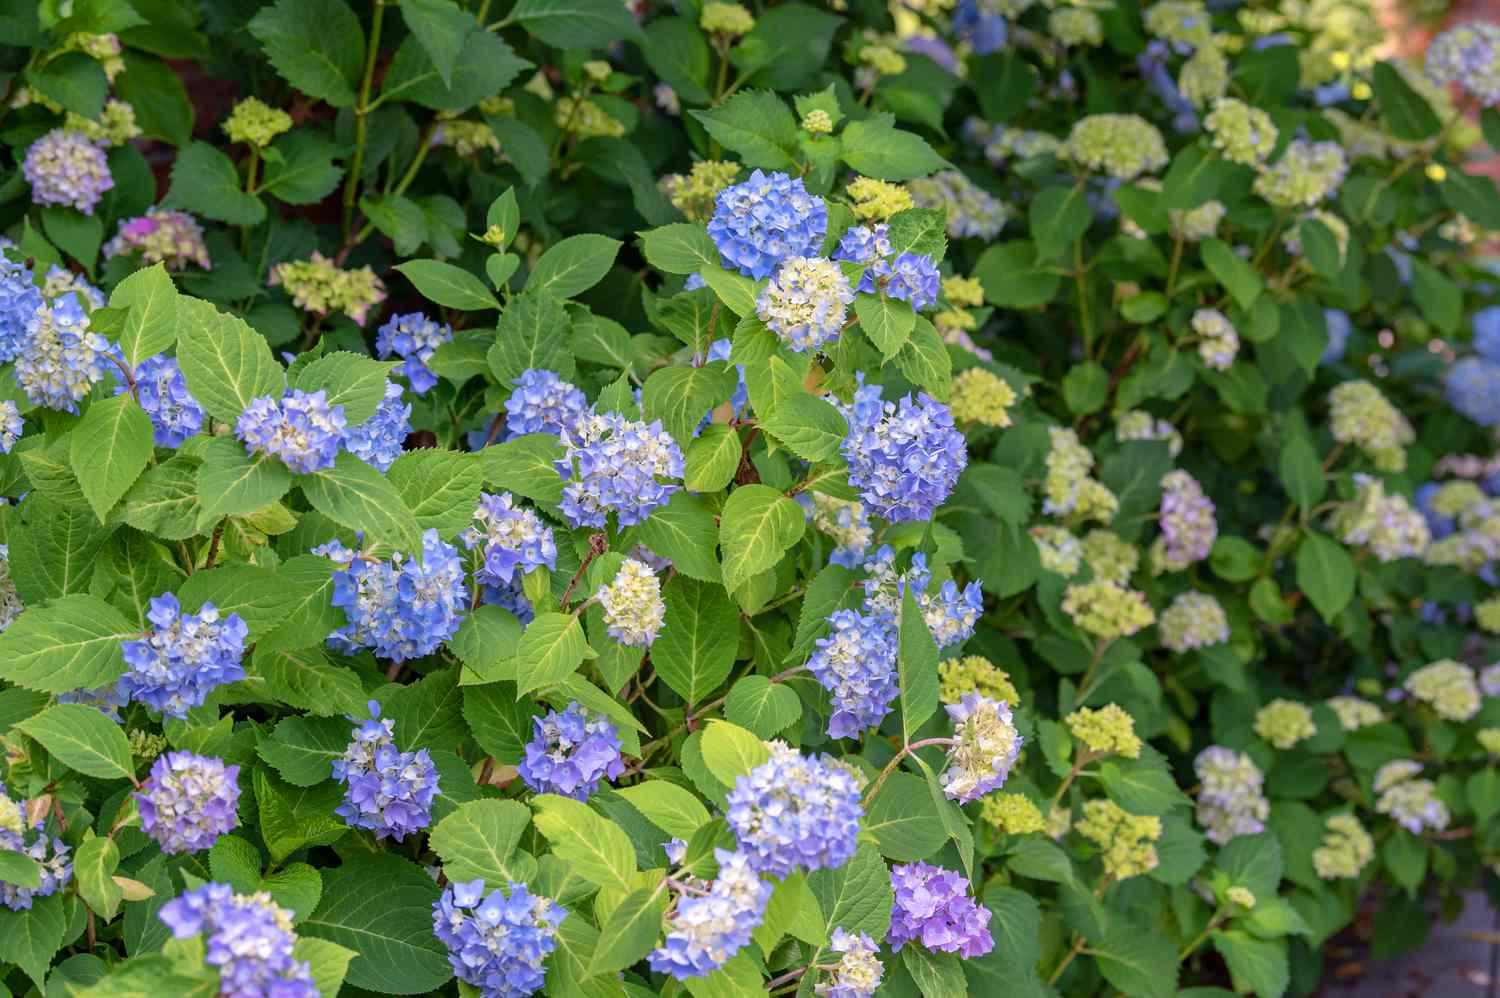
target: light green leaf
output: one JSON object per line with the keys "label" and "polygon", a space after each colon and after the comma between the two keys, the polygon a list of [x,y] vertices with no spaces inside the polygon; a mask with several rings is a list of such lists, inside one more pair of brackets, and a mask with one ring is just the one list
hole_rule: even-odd
{"label": "light green leaf", "polygon": [[605,819],[578,801],[552,794],[541,794],[532,798],[531,804],[536,813],[533,820],[538,829],[552,845],[553,855],[567,864],[579,876],[591,883],[629,893],[633,888],[633,877],[636,871],[635,855],[629,840],[619,826]]}
{"label": "light green leaf", "polygon": [[59,704],[48,708],[41,713],[18,724],[16,728],[37,741],[58,761],[79,773],[104,779],[132,778],[134,772],[129,742],[120,726],[96,708],[79,704]]}
{"label": "light green leaf", "polygon": [[691,793],[674,783],[663,780],[649,780],[629,787],[619,788],[616,792],[626,799],[650,821],[667,834],[688,841],[696,831],[710,820],[710,815],[702,803]]}
{"label": "light green leaf", "polygon": [[142,632],[109,604],[91,595],[72,594],[26,610],[0,636],[0,678],[27,689],[50,693],[59,693],[83,688],[96,689],[113,682],[127,670],[120,649],[124,641],[140,637]]}
{"label": "light green leaf", "polygon": [[671,224],[639,233],[643,255],[651,265],[664,273],[685,275],[720,266],[720,254],[701,223],[685,222]]}
{"label": "light green leaf", "polygon": [[732,787],[738,777],[746,774],[769,759],[770,754],[764,743],[750,731],[725,721],[711,720],[704,732],[702,740],[703,761],[714,777],[726,786]]}
{"label": "light green leaf", "polygon": [[780,401],[762,421],[763,429],[775,437],[797,456],[809,462],[830,461],[838,452],[848,434],[848,423],[844,416],[830,403],[809,393],[804,392],[792,395]]}
{"label": "light green leaf", "polygon": [[1298,584],[1325,621],[1332,621],[1352,600],[1355,590],[1356,573],[1352,559],[1342,546],[1328,537],[1310,533],[1304,537],[1296,555],[1296,576]]}
{"label": "light green leaf", "polygon": [[[74,854],[73,871],[79,894],[94,912],[106,921],[112,920],[119,909],[123,892],[113,878],[119,866],[120,851],[113,839],[89,835],[78,847]],[[0,869],[0,879],[8,879]],[[6,857],[20,855],[15,853],[5,853]],[[40,886],[39,882],[24,886]]]}
{"label": "light green leaf", "polygon": [[393,362],[378,361],[346,351],[339,351],[322,356],[308,364],[297,373],[295,387],[307,392],[325,391],[329,406],[342,406],[349,427],[364,423],[372,417],[385,397],[385,389],[391,372],[397,365]]}
{"label": "light green leaf", "polygon": [[175,343],[177,335],[177,293],[170,277],[161,262],[137,271],[124,279],[110,292],[110,306],[114,308],[128,308],[124,328],[117,338],[127,364],[133,369],[145,359],[168,349]]}
{"label": "light green leaf", "polygon": [[742,457],[742,448],[738,432],[728,425],[716,423],[708,426],[689,444],[686,451],[684,483],[689,490],[702,493],[716,492],[728,486],[738,470]]}
{"label": "light green leaf", "polygon": [[739,612],[720,586],[679,575],[670,580],[664,588],[665,622],[651,649],[652,660],[661,679],[691,706],[701,703],[725,681],[732,667],[739,642]]}
{"label": "light green leaf", "polygon": [[938,709],[938,685],[937,681],[938,649],[910,589],[904,594],[900,621],[898,667],[900,682],[900,702],[902,710],[902,729],[905,740],[910,743],[919,729]]}
{"label": "light green leaf", "polygon": [[561,299],[571,298],[594,286],[608,273],[622,244],[617,240],[600,235],[586,233],[566,238],[550,247],[537,261],[527,279],[525,290],[543,290]]}
{"label": "light green leaf", "polygon": [[91,402],[75,430],[69,434],[71,465],[87,500],[101,523],[105,522],[110,511],[140,476],[152,454],[153,427],[149,417],[131,395],[127,393]]}
{"label": "light green leaf", "polygon": [[275,360],[265,339],[242,319],[222,312],[208,301],[181,296],[177,299],[178,329],[178,359],[189,389],[210,416],[232,425],[253,399],[264,396],[280,399],[286,388],[284,371]]}
{"label": "light green leaf", "polygon": [[476,311],[500,308],[500,304],[479,279],[468,271],[454,265],[435,260],[413,260],[398,265],[394,268],[408,278],[420,294],[436,304],[467,311]]}
{"label": "light green leaf", "polygon": [[461,882],[482,878],[491,886],[505,886],[509,881],[518,879],[517,870],[510,860],[531,818],[530,811],[518,801],[485,799],[465,803],[433,827],[431,834],[431,846],[441,859],[449,880]]}
{"label": "light green leaf", "polygon": [[772,738],[798,720],[802,713],[802,704],[795,692],[784,684],[774,683],[766,676],[750,675],[738,680],[731,689],[725,702],[725,716],[730,722],[748,729],[761,738]]}
{"label": "light green leaf", "polygon": [[389,481],[367,464],[347,452],[340,452],[334,467],[299,476],[298,481],[311,506],[338,523],[366,534],[367,538],[388,543],[403,551],[414,552],[420,547],[420,531],[413,515]]}
{"label": "light green leaf", "polygon": [[240,440],[232,436],[220,436],[209,441],[203,452],[203,461],[198,470],[196,493],[201,504],[201,517],[210,520],[225,516],[239,516],[263,509],[282,498],[290,489],[293,481],[292,474],[283,461],[266,453],[249,454]]}
{"label": "light green leaf", "polygon": [[517,691],[518,696],[558,681],[575,671],[585,658],[592,654],[576,615],[560,613],[545,613],[539,615],[524,629],[516,653]]}
{"label": "light green leaf", "polygon": [[510,10],[509,19],[520,23],[529,33],[550,45],[561,49],[582,50],[597,48],[622,39],[640,40],[642,36],[639,28],[627,10],[609,0],[521,0]]}
{"label": "light green leaf", "polygon": [[724,587],[731,592],[751,577],[774,566],[790,547],[800,540],[805,530],[805,514],[799,505],[776,490],[761,484],[744,485],[731,492],[720,517],[720,540],[723,556]]}
{"label": "light green leaf", "polygon": [[895,358],[910,336],[916,320],[916,314],[909,302],[892,300],[880,295],[860,293],[855,297],[854,306],[861,327],[880,352],[887,362]]}
{"label": "light green leaf", "polygon": [[264,46],[268,60],[292,86],[313,98],[323,100],[335,107],[348,107],[356,104],[356,93],[365,57],[365,40],[356,15],[343,0],[279,0],[275,4],[261,9],[248,25],[249,30]]}

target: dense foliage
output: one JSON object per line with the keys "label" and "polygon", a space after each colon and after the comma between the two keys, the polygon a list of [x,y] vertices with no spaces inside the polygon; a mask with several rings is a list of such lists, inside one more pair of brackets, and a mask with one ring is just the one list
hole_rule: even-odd
{"label": "dense foliage", "polygon": [[1422,66],[1376,60],[1369,12],[1342,0],[1273,4],[918,0],[772,4],[509,0],[0,0],[0,229],[0,995],[220,995],[887,996],[1306,993],[1319,981],[1322,945],[1374,898],[1374,956],[1412,946],[1500,861],[1500,596],[1493,595],[1500,552],[1500,306],[1475,250],[1500,223],[1495,186],[1460,165],[1483,135],[1500,148],[1500,29],[1475,24],[1441,35]]}

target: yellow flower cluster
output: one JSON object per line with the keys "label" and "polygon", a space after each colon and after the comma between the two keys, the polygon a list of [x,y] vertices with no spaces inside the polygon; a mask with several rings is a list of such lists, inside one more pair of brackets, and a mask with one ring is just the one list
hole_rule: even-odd
{"label": "yellow flower cluster", "polygon": [[1347,731],[1353,731],[1368,725],[1380,723],[1384,720],[1384,715],[1379,706],[1361,698],[1352,696],[1336,696],[1328,700],[1327,704],[1338,717],[1343,728]]}
{"label": "yellow flower cluster", "polygon": [[1061,607],[1082,630],[1099,638],[1110,640],[1135,634],[1154,623],[1155,615],[1144,594],[1116,583],[1103,580],[1095,580],[1087,583],[1071,585],[1067,588]]}
{"label": "yellow flower cluster", "polygon": [[1312,852],[1313,865],[1319,877],[1325,880],[1356,878],[1374,855],[1374,840],[1352,813],[1330,816],[1325,823],[1326,828],[1321,845]]}
{"label": "yellow flower cluster", "polygon": [[950,304],[962,307],[980,307],[984,300],[983,285],[976,279],[954,275],[943,279],[942,284],[943,293]]}
{"label": "yellow flower cluster", "polygon": [[865,177],[858,177],[847,186],[846,190],[851,200],[851,207],[857,217],[866,221],[884,221],[899,212],[913,207],[911,195],[904,187],[888,182]]}
{"label": "yellow flower cluster", "polygon": [[582,138],[603,137],[619,137],[625,134],[625,125],[612,117],[593,101],[570,97],[563,97],[558,99],[554,107],[554,123],[564,131]]}
{"label": "yellow flower cluster", "polygon": [[221,127],[231,142],[245,143],[258,147],[267,146],[277,136],[289,130],[293,123],[289,114],[279,109],[273,108],[256,98],[252,97],[237,102]]}
{"label": "yellow flower cluster", "polygon": [[700,26],[705,32],[731,37],[735,37],[748,33],[754,26],[754,18],[748,9],[738,3],[710,2],[703,5],[700,17]]}
{"label": "yellow flower cluster", "polygon": [[1404,687],[1414,698],[1428,705],[1443,719],[1458,722],[1469,721],[1480,709],[1480,692],[1476,676],[1472,667],[1450,659],[1443,659],[1419,668],[1406,678]]}
{"label": "yellow flower cluster", "polygon": [[1476,734],[1476,738],[1482,748],[1490,755],[1494,757],[1500,757],[1500,728],[1494,727],[1487,727],[1479,730]]}
{"label": "yellow flower cluster", "polygon": [[1156,868],[1159,862],[1154,844],[1162,835],[1162,825],[1159,817],[1132,815],[1108,799],[1088,800],[1083,807],[1083,818],[1073,827],[1079,834],[1098,845],[1106,876],[1116,881],[1147,873]]}
{"label": "yellow flower cluster", "polygon": [[953,379],[950,391],[950,408],[954,421],[959,424],[976,423],[993,427],[1006,427],[1012,424],[1006,409],[1016,402],[1015,391],[1002,379],[982,367],[973,367],[965,370]]}
{"label": "yellow flower cluster", "polygon": [[1357,445],[1379,470],[1395,473],[1404,471],[1406,463],[1405,446],[1415,442],[1415,432],[1405,416],[1383,396],[1377,387],[1367,381],[1355,380],[1341,383],[1329,393],[1329,425],[1332,436],[1337,442]]}
{"label": "yellow flower cluster", "polygon": [[943,703],[957,704],[966,693],[976,693],[1014,708],[1020,702],[1020,695],[1006,672],[993,665],[989,660],[981,656],[973,655],[947,659],[940,663],[938,668],[940,681],[939,694]]}
{"label": "yellow flower cluster", "polygon": [[1483,630],[1492,633],[1500,633],[1500,596],[1492,596],[1478,603],[1474,608],[1475,620]]}
{"label": "yellow flower cluster", "polygon": [[436,140],[439,145],[452,148],[460,156],[469,157],[484,151],[499,153],[501,146],[500,141],[488,124],[481,121],[456,119],[442,123],[436,134]]}
{"label": "yellow flower cluster", "polygon": [[113,147],[121,145],[142,133],[137,123],[133,105],[111,97],[107,102],[98,122],[68,111],[65,127],[82,133],[93,141]]}
{"label": "yellow flower cluster", "polygon": [[802,118],[802,126],[805,131],[811,134],[818,135],[828,134],[832,132],[833,126],[832,118],[826,110],[820,109],[812,109]]}
{"label": "yellow flower cluster", "polygon": [[983,798],[981,805],[981,818],[1004,834],[1021,835],[1042,832],[1047,826],[1038,807],[1028,798],[1018,793],[997,793]]}
{"label": "yellow flower cluster", "polygon": [[869,45],[861,49],[859,53],[860,62],[871,67],[882,75],[893,76],[903,74],[906,70],[906,61],[902,55],[889,47],[880,45]]}
{"label": "yellow flower cluster", "polygon": [[1072,735],[1086,746],[1090,753],[1096,755],[1115,754],[1132,759],[1139,758],[1142,744],[1140,738],[1134,733],[1132,716],[1116,704],[1109,704],[1102,708],[1081,707],[1066,717],[1065,721]]}
{"label": "yellow flower cluster", "polygon": [[1311,711],[1306,705],[1278,697],[1256,712],[1254,723],[1254,732],[1275,748],[1283,750],[1290,749],[1300,742],[1316,734],[1316,726]]}
{"label": "yellow flower cluster", "polygon": [[1125,583],[1138,567],[1141,556],[1136,546],[1124,541],[1111,531],[1100,528],[1091,531],[1081,539],[1084,559],[1097,578],[1121,584]]}
{"label": "yellow flower cluster", "polygon": [[1257,900],[1253,892],[1244,886],[1236,885],[1227,889],[1225,893],[1226,900],[1232,904],[1248,911],[1254,908]]}
{"label": "yellow flower cluster", "polygon": [[713,160],[705,160],[695,163],[687,175],[671,174],[661,178],[658,185],[671,204],[680,211],[690,220],[706,219],[712,215],[717,195],[734,181],[740,171],[737,163]]}

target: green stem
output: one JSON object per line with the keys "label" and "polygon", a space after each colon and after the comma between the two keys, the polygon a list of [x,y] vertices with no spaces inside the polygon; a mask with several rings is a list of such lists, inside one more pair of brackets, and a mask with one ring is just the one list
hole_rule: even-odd
{"label": "green stem", "polygon": [[[256,185],[260,158],[258,146],[251,144],[249,154],[247,158],[246,175],[244,189],[247,194],[255,195],[256,191]],[[240,230],[241,254],[248,257],[250,234],[250,227],[241,225]]]}
{"label": "green stem", "polygon": [[1092,357],[1093,336],[1092,319],[1087,299],[1086,272],[1084,265],[1082,239],[1075,241],[1075,273],[1079,310],[1084,342],[1084,353],[1086,357]]}
{"label": "green stem", "polygon": [[1173,252],[1170,263],[1166,284],[1166,297],[1169,299],[1173,297],[1176,280],[1183,252],[1184,240],[1183,235],[1180,230],[1175,236]]}
{"label": "green stem", "polygon": [[359,102],[354,111],[356,120],[356,138],[355,149],[343,194],[343,230],[346,237],[352,230],[358,183],[363,170],[363,164],[367,139],[367,125],[374,71],[379,52],[384,13],[385,0],[375,0],[375,5],[360,92]]}
{"label": "green stem", "polygon": [[881,772],[864,797],[863,803],[866,807],[877,794],[883,784],[896,769],[905,756],[913,754],[919,749],[939,745],[952,745],[955,739],[947,737],[934,737],[913,742],[902,747]]}
{"label": "green stem", "polygon": [[[411,186],[432,145],[433,136],[442,123],[435,117],[424,130],[419,138],[419,143],[413,159],[393,189],[389,192],[391,196],[400,196]],[[367,221],[348,243],[352,245],[357,245],[365,240],[375,229],[374,223]]]}
{"label": "green stem", "polygon": [[1085,944],[1084,937],[1080,934],[1075,933],[1072,945],[1068,952],[1049,976],[1048,981],[1049,985],[1055,984],[1067,968],[1083,949]]}

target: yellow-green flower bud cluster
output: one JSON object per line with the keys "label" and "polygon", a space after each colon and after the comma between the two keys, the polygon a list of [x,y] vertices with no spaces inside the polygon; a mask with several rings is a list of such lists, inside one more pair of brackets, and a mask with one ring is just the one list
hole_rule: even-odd
{"label": "yellow-green flower bud cluster", "polygon": [[1084,117],[1074,124],[1063,152],[1069,159],[1090,170],[1105,172],[1119,179],[1129,181],[1145,173],[1161,169],[1169,160],[1160,130],[1139,115],[1104,113]]}
{"label": "yellow-green flower bud cluster", "polygon": [[973,655],[946,659],[939,664],[939,694],[942,702],[956,704],[968,693],[977,693],[992,700],[1005,703],[1012,708],[1017,707],[1021,696],[1006,672],[993,665],[989,660],[981,656]]}
{"label": "yellow-green flower bud cluster", "polygon": [[1032,834],[1045,830],[1046,824],[1037,805],[1021,794],[1001,792],[983,798],[981,804],[981,818],[1002,833],[1014,835]]}
{"label": "yellow-green flower bud cluster", "polygon": [[803,129],[810,134],[817,135],[825,135],[831,133],[833,129],[833,120],[826,110],[816,107],[803,116],[801,124]]}
{"label": "yellow-green flower bud cluster", "polygon": [[136,119],[133,105],[111,97],[105,104],[98,122],[69,111],[64,127],[81,132],[92,141],[112,147],[121,145],[142,133]]}
{"label": "yellow-green flower bud cluster", "polygon": [[1006,427],[1012,424],[1006,409],[1017,401],[1015,392],[1003,379],[982,367],[973,367],[965,370],[952,380],[949,404],[954,421],[961,426],[970,422],[993,427]]}
{"label": "yellow-green flower bud cluster", "polygon": [[738,163],[713,160],[706,160],[695,163],[688,174],[672,174],[662,177],[657,186],[673,206],[683,213],[689,220],[700,220],[709,218],[713,213],[717,195],[735,181],[740,168]]}
{"label": "yellow-green flower bud cluster", "polygon": [[754,18],[748,9],[737,3],[716,2],[703,4],[699,25],[705,32],[730,37],[736,37],[747,33],[754,28]]}
{"label": "yellow-green flower bud cluster", "polygon": [[1479,711],[1481,697],[1476,675],[1472,667],[1450,659],[1443,659],[1419,668],[1406,678],[1403,686],[1415,699],[1428,705],[1443,719],[1458,722],[1468,721]]}
{"label": "yellow-green flower bud cluster", "polygon": [[1049,525],[1037,525],[1029,531],[1038,550],[1041,566],[1046,570],[1068,577],[1077,573],[1082,565],[1083,551],[1081,543],[1067,528]]}
{"label": "yellow-green flower bud cluster", "polygon": [[1205,45],[1197,50],[1184,64],[1179,74],[1178,85],[1184,97],[1197,108],[1204,108],[1225,95],[1229,81],[1229,64],[1224,54],[1215,45]]}
{"label": "yellow-green flower bud cluster", "polygon": [[1103,40],[1103,26],[1098,14],[1088,8],[1078,7],[1064,7],[1053,11],[1049,16],[1048,29],[1050,36],[1066,47],[1089,46],[1099,46]]}
{"label": "yellow-green flower bud cluster", "polygon": [[1193,209],[1186,211],[1170,211],[1169,216],[1169,229],[1172,236],[1190,242],[1202,241],[1215,235],[1227,209],[1221,201],[1213,199]]}
{"label": "yellow-green flower bud cluster", "polygon": [[1267,113],[1235,98],[1221,98],[1214,102],[1213,110],[1204,119],[1204,127],[1212,137],[1215,146],[1228,159],[1234,162],[1254,166],[1261,164],[1276,146],[1278,131]]}
{"label": "yellow-green flower bud cluster", "polygon": [[1053,515],[1073,515],[1081,519],[1108,523],[1118,510],[1118,501],[1111,491],[1088,475],[1094,464],[1094,455],[1079,442],[1076,432],[1069,428],[1054,427],[1050,429],[1051,448],[1046,459],[1046,473],[1043,486],[1044,494],[1043,512]]}
{"label": "yellow-green flower bud cluster", "polygon": [[1247,911],[1253,909],[1257,900],[1253,892],[1243,886],[1236,885],[1226,889],[1225,898],[1229,903]]}
{"label": "yellow-green flower bud cluster", "polygon": [[1183,439],[1180,433],[1168,420],[1154,418],[1151,413],[1144,410],[1127,410],[1117,418],[1115,430],[1116,439],[1122,442],[1129,441],[1149,441],[1162,440],[1168,443],[1170,456],[1177,457],[1181,452],[1183,445]]}
{"label": "yellow-green flower bud cluster", "polygon": [[619,137],[625,135],[625,125],[605,112],[597,103],[585,98],[560,97],[554,107],[554,123],[563,131],[582,138],[605,137]]}
{"label": "yellow-green flower bud cluster", "polygon": [[913,204],[911,196],[905,187],[892,183],[865,177],[858,177],[845,188],[851,200],[851,207],[856,217],[866,221],[885,221],[897,213],[911,208]]}
{"label": "yellow-green flower bud cluster", "polygon": [[1082,548],[1085,561],[1098,579],[1124,584],[1139,566],[1140,552],[1136,546],[1123,540],[1110,530],[1094,529],[1082,538]]}
{"label": "yellow-green flower bud cluster", "polygon": [[1188,48],[1200,48],[1212,42],[1212,25],[1205,5],[1195,0],[1163,0],[1148,9],[1144,17],[1145,28],[1151,35]]}
{"label": "yellow-green flower bud cluster", "polygon": [[1083,816],[1073,827],[1080,835],[1098,845],[1106,876],[1115,881],[1148,873],[1157,867],[1159,860],[1154,844],[1162,834],[1162,823],[1157,816],[1139,816],[1128,813],[1112,801],[1105,799],[1088,800],[1083,807]]}
{"label": "yellow-green flower bud cluster", "polygon": [[1483,600],[1474,607],[1475,620],[1481,629],[1487,632],[1500,634],[1500,594]]}
{"label": "yellow-green flower bud cluster", "polygon": [[269,106],[257,98],[251,97],[238,102],[224,122],[222,128],[231,142],[248,144],[258,147],[265,147],[277,136],[289,130],[294,122],[287,112]]}
{"label": "yellow-green flower bud cluster", "polygon": [[1075,739],[1083,743],[1092,755],[1114,754],[1133,759],[1139,758],[1142,744],[1140,738],[1135,734],[1131,715],[1116,704],[1111,703],[1101,708],[1080,707],[1065,718],[1067,726]]}
{"label": "yellow-green flower bud cluster", "polygon": [[1096,637],[1107,640],[1130,636],[1155,623],[1155,614],[1143,593],[1103,579],[1083,584],[1070,585],[1065,592],[1062,608],[1079,628]]}
{"label": "yellow-green flower bud cluster", "polygon": [[903,56],[892,48],[881,45],[867,45],[859,50],[859,61],[882,75],[891,76],[900,75],[906,71],[906,62]]}
{"label": "yellow-green flower bud cluster", "polygon": [[435,134],[434,141],[439,145],[451,148],[460,156],[469,157],[474,156],[483,151],[498,153],[501,148],[500,140],[486,122],[462,119],[444,121]]}
{"label": "yellow-green flower bud cluster", "polygon": [[1353,814],[1342,814],[1329,817],[1325,823],[1326,829],[1320,846],[1313,850],[1312,857],[1314,868],[1320,878],[1327,880],[1356,878],[1374,856],[1373,839]]}
{"label": "yellow-green flower bud cluster", "polygon": [[1377,704],[1355,696],[1337,696],[1325,701],[1338,717],[1342,727],[1347,731],[1354,731],[1366,726],[1381,723],[1384,719],[1384,713]]}
{"label": "yellow-green flower bud cluster", "polygon": [[1488,727],[1479,730],[1476,734],[1476,739],[1482,748],[1492,757],[1500,757],[1500,727]]}
{"label": "yellow-green flower bud cluster", "polygon": [[1311,207],[1335,193],[1343,180],[1348,168],[1348,161],[1341,147],[1333,141],[1315,142],[1293,140],[1274,165],[1260,173],[1253,186],[1254,192],[1273,205],[1280,207]]}
{"label": "yellow-green flower bud cluster", "polygon": [[1260,709],[1255,715],[1253,731],[1276,749],[1287,750],[1316,734],[1316,727],[1311,710],[1304,704],[1278,697]]}
{"label": "yellow-green flower bud cluster", "polygon": [[1162,645],[1179,654],[1195,649],[1223,643],[1229,639],[1229,626],[1226,613],[1217,599],[1212,595],[1195,591],[1188,591],[1178,595],[1161,616],[1158,629]]}
{"label": "yellow-green flower bud cluster", "polygon": [[271,269],[269,284],[283,286],[298,308],[319,315],[340,311],[362,326],[369,310],[386,298],[384,284],[369,265],[350,271],[338,268],[332,261],[315,250],[310,259],[282,263]]}
{"label": "yellow-green flower bud cluster", "polygon": [[1342,383],[1334,388],[1329,395],[1329,428],[1334,439],[1341,443],[1356,445],[1381,471],[1398,472],[1404,470],[1406,462],[1405,447],[1415,441],[1415,432],[1405,416],[1388,401],[1374,385],[1367,381],[1357,380]]}

